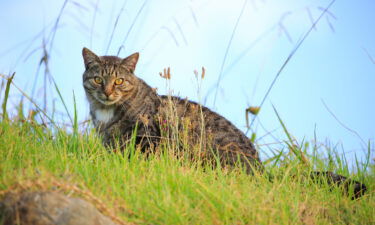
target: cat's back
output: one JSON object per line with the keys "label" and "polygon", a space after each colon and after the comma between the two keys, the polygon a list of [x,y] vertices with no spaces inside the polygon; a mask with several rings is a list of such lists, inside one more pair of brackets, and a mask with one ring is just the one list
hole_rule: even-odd
{"label": "cat's back", "polygon": [[[260,166],[261,162],[258,153],[253,144],[247,136],[227,119],[206,107],[199,104],[198,103],[177,97],[165,96],[160,96],[163,108],[167,111],[173,109],[175,114],[181,121],[186,120],[190,121],[192,135],[198,138],[202,134],[202,127],[205,136],[211,141],[211,146],[213,149],[217,149],[221,159],[226,161],[229,164],[235,164],[239,158],[245,165],[254,166]],[[247,170],[251,170],[250,166]]]}

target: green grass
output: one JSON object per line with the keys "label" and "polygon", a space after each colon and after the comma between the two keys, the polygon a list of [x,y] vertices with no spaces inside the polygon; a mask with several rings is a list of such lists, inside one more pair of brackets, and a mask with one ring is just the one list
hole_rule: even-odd
{"label": "green grass", "polygon": [[[151,155],[147,158],[134,149],[134,146],[128,146],[126,152],[134,152],[132,158],[120,153],[109,153],[102,145],[93,132],[78,135],[77,130],[72,134],[63,131],[53,132],[35,122],[3,120],[0,124],[0,188],[1,194],[8,190],[37,190],[41,189],[56,190],[85,198],[92,202],[107,215],[113,214],[126,223],[130,222],[138,224],[375,224],[375,200],[373,192],[375,187],[374,162],[370,163],[366,170],[361,164],[351,177],[362,181],[368,186],[369,192],[359,200],[352,200],[343,194],[339,188],[331,188],[324,184],[316,184],[305,178],[306,165],[293,156],[286,154],[274,158],[267,163],[267,171],[275,175],[271,183],[266,175],[248,176],[239,169],[229,171],[204,167],[182,159],[177,159],[168,153]],[[308,156],[312,166],[322,170],[329,168],[343,175],[350,175],[346,165],[333,155],[329,163],[314,156]]]}

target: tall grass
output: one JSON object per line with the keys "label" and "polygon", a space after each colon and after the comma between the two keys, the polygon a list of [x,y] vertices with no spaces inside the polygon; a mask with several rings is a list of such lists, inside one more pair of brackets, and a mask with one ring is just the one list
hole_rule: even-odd
{"label": "tall grass", "polygon": [[[266,162],[266,171],[264,175],[256,174],[250,177],[240,168],[228,170],[204,164],[197,164],[188,157],[176,157],[170,152],[178,145],[164,144],[158,154],[143,155],[132,141],[123,152],[110,152],[102,146],[100,139],[93,130],[78,133],[76,106],[73,117],[73,133],[63,128],[47,127],[34,119],[19,115],[13,118],[2,119],[0,123],[0,198],[6,191],[39,190],[52,190],[84,198],[91,202],[105,214],[122,224],[134,223],[139,224],[328,224],[371,224],[375,221],[374,210],[375,167],[373,163],[358,164],[355,173],[350,173],[346,159],[332,148],[328,161],[319,156],[322,150],[308,142],[297,143],[288,131],[280,116],[279,120],[283,127],[287,138],[285,142],[290,150],[281,150]],[[349,197],[342,194],[342,190],[325,182],[317,185],[305,176],[312,170],[331,170],[364,182],[370,191],[363,197],[354,201]],[[268,175],[272,173],[272,183]]]}

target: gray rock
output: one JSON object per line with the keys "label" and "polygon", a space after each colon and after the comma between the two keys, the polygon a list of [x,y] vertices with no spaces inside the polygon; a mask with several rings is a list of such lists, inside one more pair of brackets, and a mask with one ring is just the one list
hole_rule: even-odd
{"label": "gray rock", "polygon": [[0,224],[9,225],[14,225],[18,224],[25,225],[117,225],[112,220],[102,214],[90,203],[84,200],[77,198],[66,197],[65,195],[53,192],[27,192],[18,194],[10,193],[6,194],[4,198],[0,203]]}

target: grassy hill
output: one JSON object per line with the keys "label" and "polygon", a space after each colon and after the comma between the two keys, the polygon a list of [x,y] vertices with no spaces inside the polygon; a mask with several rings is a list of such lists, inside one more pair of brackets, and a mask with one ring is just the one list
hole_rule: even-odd
{"label": "grassy hill", "polygon": [[[95,204],[100,211],[123,224],[133,223],[138,224],[375,224],[375,199],[374,192],[375,184],[374,161],[361,163],[353,170],[349,170],[343,158],[331,153],[328,161],[318,157],[318,150],[313,154],[303,155],[311,164],[310,168],[295,156],[287,151],[266,161],[267,174],[262,175],[248,176],[239,168],[232,171],[206,166],[183,159],[176,159],[171,151],[167,149],[161,153],[151,155],[147,158],[133,146],[129,146],[124,154],[117,152],[109,152],[102,146],[99,138],[95,136],[95,132],[90,130],[83,133],[77,131],[69,132],[49,128],[38,123],[34,120],[20,119],[4,119],[0,124],[0,198],[8,191],[37,190],[52,190],[84,198]],[[352,200],[336,187],[331,187],[325,183],[315,184],[305,177],[311,167],[317,170],[330,170],[353,178],[365,183],[369,190],[366,195],[357,200]],[[268,174],[273,174],[273,181],[269,182]],[[306,148],[301,152],[308,152]]]}

